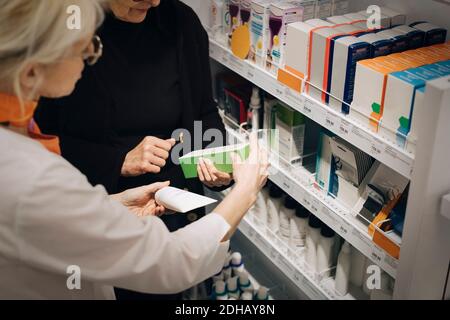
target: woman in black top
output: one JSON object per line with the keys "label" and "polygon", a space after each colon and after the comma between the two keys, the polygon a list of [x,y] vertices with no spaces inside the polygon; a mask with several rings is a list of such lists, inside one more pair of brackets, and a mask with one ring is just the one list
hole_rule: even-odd
{"label": "woman in black top", "polygon": [[[44,132],[59,135],[61,143],[62,155],[89,178],[92,185],[101,184],[111,193],[117,193],[127,189],[169,179],[173,187],[188,188],[191,192],[202,193],[204,188],[199,180],[185,180],[179,166],[172,163],[169,153],[175,142],[171,138],[174,130],[184,128],[192,135],[191,150],[194,146],[194,139],[202,139],[203,132],[212,128],[219,129],[225,138],[225,131],[213,99],[209,59],[208,36],[193,10],[178,0],[145,0],[116,0],[111,3],[112,11],[99,31],[104,47],[103,56],[95,66],[86,69],[74,92],[70,97],[54,100],[41,100],[35,115],[36,120]],[[227,187],[231,181],[230,175],[218,172],[213,167],[202,164],[199,168],[201,180],[209,187]],[[205,212],[200,211],[194,214],[164,216],[163,220],[171,231],[184,226]],[[194,137],[194,121],[201,121],[202,131]],[[225,141],[215,141],[221,145]],[[199,146],[204,147],[211,141]]]}

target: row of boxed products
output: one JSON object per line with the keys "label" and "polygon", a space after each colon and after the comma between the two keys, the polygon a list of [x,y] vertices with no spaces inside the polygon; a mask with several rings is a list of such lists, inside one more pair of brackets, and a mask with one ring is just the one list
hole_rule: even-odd
{"label": "row of boxed products", "polygon": [[[401,25],[370,31],[365,30],[365,20],[360,24],[358,14],[352,14],[341,17],[331,17],[326,21],[314,19],[309,21],[290,24],[287,29],[286,64],[278,73],[278,80],[299,92],[305,91],[310,95],[335,110],[346,114],[377,132],[381,130],[382,136],[414,154],[417,141],[417,134],[415,130],[413,113],[414,107],[420,108],[426,83],[431,80],[449,75],[450,43],[445,43],[447,31],[428,23],[414,23],[409,26]],[[398,95],[399,89],[407,88],[403,95]]]}
{"label": "row of boxed products", "polygon": [[349,0],[300,0],[294,1],[272,0],[210,0],[210,27],[214,38],[225,45],[229,45],[233,33],[239,26],[247,25],[251,34],[251,44],[249,58],[261,65],[265,63],[267,59],[274,62],[274,66],[281,62],[283,47],[285,42],[286,30],[286,25],[293,22],[299,21],[303,21],[315,18],[324,18],[336,15],[342,15],[348,13],[349,4]]}
{"label": "row of boxed products", "polygon": [[369,274],[367,271],[370,261],[356,249],[352,247],[340,237],[336,233],[288,195],[284,194],[282,190],[275,185],[269,182],[259,195],[256,203],[249,213],[256,225],[270,230],[268,237],[277,236],[291,248],[301,258],[302,265],[312,272],[316,281],[320,281],[331,277],[335,277],[335,290],[337,294],[343,296],[349,293],[350,284],[361,289],[372,299],[388,299],[392,296],[393,282],[387,274],[383,273],[381,277],[389,281],[383,281],[383,286],[375,290],[371,290],[367,278]]}
{"label": "row of boxed products", "polygon": [[313,167],[312,171],[316,172],[316,186],[348,208],[368,227],[368,231],[376,243],[382,247],[393,257],[398,258],[402,228],[406,206],[408,179],[382,164],[357,148],[329,132],[324,130],[318,125],[287,105],[268,95],[259,92],[261,105],[257,108],[248,108],[252,90],[252,86],[244,79],[232,73],[218,74],[217,81],[217,88],[219,105],[229,117],[239,124],[246,123],[248,118],[254,117],[254,113],[258,113],[259,123],[253,129],[266,129],[268,142],[272,152],[279,156],[284,164],[286,162],[292,165],[301,165],[308,168]]}
{"label": "row of boxed products", "polygon": [[323,131],[321,135],[318,149],[315,182],[315,186],[326,194],[336,199],[346,207],[366,226],[374,241],[394,258],[399,258],[400,248],[406,209],[409,187],[409,180],[385,165],[377,161],[357,148],[329,132]]}

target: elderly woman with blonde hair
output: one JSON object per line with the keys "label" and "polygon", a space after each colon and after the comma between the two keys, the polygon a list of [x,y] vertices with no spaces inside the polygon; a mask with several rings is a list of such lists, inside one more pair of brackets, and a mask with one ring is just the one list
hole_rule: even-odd
{"label": "elderly woman with blonde hair", "polygon": [[[244,162],[236,158],[234,165],[235,186],[229,195],[212,213],[183,229],[171,234],[157,216],[165,211],[154,199],[155,192],[170,183],[158,183],[110,196],[102,186],[92,187],[84,176],[57,154],[59,150],[56,138],[41,134],[31,117],[39,97],[60,97],[70,94],[80,78],[85,62],[92,64],[101,56],[101,45],[93,33],[104,17],[100,1],[88,0],[0,0],[0,150],[0,298],[15,299],[101,299],[114,298],[113,286],[148,293],[171,293],[178,292],[204,280],[220,270],[226,256],[229,238],[255,199],[266,178],[266,163],[261,163],[257,143],[253,141],[250,159]],[[68,6],[77,6],[81,15],[81,28],[67,28],[67,19],[72,18]],[[69,286],[67,271],[80,270],[81,285]]]}

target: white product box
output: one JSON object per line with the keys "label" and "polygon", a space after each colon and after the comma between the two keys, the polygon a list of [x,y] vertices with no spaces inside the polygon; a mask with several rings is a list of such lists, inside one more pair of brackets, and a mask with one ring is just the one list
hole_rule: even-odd
{"label": "white product box", "polygon": [[391,21],[391,27],[397,26],[400,25],[404,25],[406,22],[406,15],[390,8],[384,6],[382,7],[381,8],[381,13],[384,15],[389,17]]}
{"label": "white product box", "polygon": [[447,34],[447,30],[429,23],[414,23],[410,25],[410,26],[415,29],[425,32],[425,41],[423,45],[428,46],[436,44],[445,43]]}
{"label": "white product box", "polygon": [[361,60],[368,59],[370,56],[370,46],[367,42],[362,42],[358,37],[348,36],[337,39],[334,43],[334,47],[333,62],[331,68],[331,82],[328,89],[331,94],[329,98],[329,106],[338,111],[347,114],[349,113],[349,106],[353,99],[353,95],[357,62]]}
{"label": "white product box", "polygon": [[380,134],[384,137],[395,142],[401,147],[405,147],[406,139],[410,129],[410,123],[417,93],[417,90],[424,88],[426,83],[423,79],[405,71],[391,73],[388,77],[386,89],[385,104],[382,122],[380,128]]}
{"label": "white product box", "polygon": [[285,160],[291,163],[299,163],[303,155],[305,135],[305,117],[299,112],[280,102],[276,106],[276,112],[277,112],[275,124],[278,131],[279,141],[279,155]]}
{"label": "white product box", "polygon": [[333,0],[332,9],[332,15],[334,16],[339,15],[343,15],[348,13],[349,11],[349,0]]}
{"label": "white product box", "polygon": [[326,95],[323,91],[324,87],[324,78],[328,77],[326,73],[329,59],[329,45],[327,45],[328,38],[332,38],[334,36],[341,35],[340,31],[332,27],[325,27],[323,28],[317,29],[312,32],[311,46],[310,50],[311,54],[310,58],[310,67],[308,71],[310,82],[311,85],[306,86],[308,93],[313,97],[325,103]]}
{"label": "white product box", "polygon": [[350,14],[345,14],[344,17],[351,21],[349,22],[355,25],[359,28],[362,29],[367,30],[369,29],[367,23],[367,17],[358,13],[348,13]]}
{"label": "white product box", "polygon": [[286,56],[286,67],[292,69],[306,77],[308,76],[309,54],[310,36],[312,31],[318,27],[330,27],[334,25],[320,19],[314,19],[304,22],[298,22],[288,25],[287,30],[287,36],[285,56]]}
{"label": "white product box", "polygon": [[324,19],[331,16],[332,14],[332,0],[317,0],[316,6],[315,9],[315,18]]}
{"label": "white product box", "polygon": [[270,4],[273,3],[273,0],[253,0],[251,10],[251,20],[250,24],[251,40],[251,46],[249,58],[251,60],[259,66],[264,67],[267,55],[267,47],[268,39],[270,35],[269,26],[270,8]]}
{"label": "white product box", "polygon": [[357,64],[355,79],[354,95],[350,111],[350,117],[364,124],[367,124],[369,128],[378,133],[379,123],[383,111],[385,92],[385,85],[387,80],[387,76],[391,73],[400,70],[394,70],[372,59],[360,61]]}
{"label": "white product box", "polygon": [[327,21],[334,24],[350,24],[351,22],[351,20],[341,15],[333,15],[335,16],[327,17],[326,20]]}
{"label": "white product box", "polygon": [[271,3],[270,12],[269,24],[270,36],[267,45],[268,51],[267,67],[272,74],[277,75],[278,69],[284,66],[284,61],[285,59],[284,54],[286,42],[287,26],[288,24],[302,20],[303,10],[299,1],[292,1],[288,2]]}
{"label": "white product box", "polygon": [[315,13],[316,1],[314,0],[303,0],[301,1],[301,5],[303,8],[303,21],[310,20],[308,19],[312,19],[315,17]]}
{"label": "white product box", "polygon": [[385,56],[392,53],[391,51],[392,49],[392,42],[389,37],[380,35],[377,33],[369,33],[363,35],[359,37],[361,41],[367,42],[367,43],[371,44],[371,57],[374,58],[381,56]]}

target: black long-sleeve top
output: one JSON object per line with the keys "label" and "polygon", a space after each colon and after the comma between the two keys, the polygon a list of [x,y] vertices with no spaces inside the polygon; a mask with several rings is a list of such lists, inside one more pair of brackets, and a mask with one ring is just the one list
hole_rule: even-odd
{"label": "black long-sleeve top", "polygon": [[145,136],[155,136],[165,139],[170,138],[174,129],[183,128],[194,134],[194,121],[202,121],[203,132],[210,128],[217,128],[225,134],[224,126],[219,116],[212,95],[212,86],[209,59],[209,46],[207,34],[193,10],[178,0],[164,0],[159,7],[151,9],[145,21],[139,24],[126,23],[109,14],[99,32],[104,44],[104,55],[95,66],[87,67],[73,94],[63,99],[42,99],[35,114],[36,120],[44,132],[60,136],[62,155],[89,178],[92,185],[103,184],[110,194],[158,181],[171,180],[172,187],[187,188],[193,192],[202,193],[202,184],[197,180],[185,180],[179,167],[169,159],[160,174],[148,174],[133,178],[121,178],[121,170],[126,154],[138,145]]}

